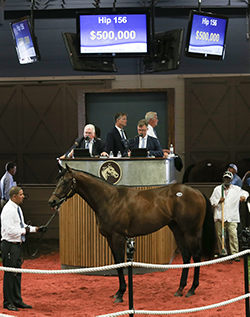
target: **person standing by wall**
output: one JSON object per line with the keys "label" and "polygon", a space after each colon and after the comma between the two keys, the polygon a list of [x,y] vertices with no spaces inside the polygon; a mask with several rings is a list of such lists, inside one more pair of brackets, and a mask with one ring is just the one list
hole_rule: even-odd
{"label": "person standing by wall", "polygon": [[1,187],[1,191],[0,189],[1,195],[1,209],[5,205],[10,198],[9,193],[10,189],[14,186],[16,185],[16,183],[13,178],[13,177],[16,173],[17,169],[16,163],[10,162],[8,162],[5,167],[6,172],[5,173],[1,179],[0,185]]}
{"label": "person standing by wall", "polygon": [[[24,194],[22,188],[15,186],[10,189],[9,194],[10,198],[3,208],[1,215],[1,252],[4,267],[21,268],[22,260],[22,244],[25,240],[25,235],[29,232],[45,232],[48,228],[44,226],[37,227],[29,226],[24,223],[24,219],[20,204],[22,204],[24,198]],[[21,292],[21,273],[8,272],[4,272],[3,287],[3,293],[4,299],[3,304],[4,308],[13,311],[18,311],[18,308],[32,308],[32,306],[25,304],[22,299]]]}
{"label": "person standing by wall", "polygon": [[242,179],[242,184],[244,184],[245,179],[249,187],[250,185],[250,179],[249,174],[250,176],[250,171],[247,171]]}
{"label": "person standing by wall", "polygon": [[[215,209],[214,216],[215,225],[217,233],[218,241],[219,254],[221,254],[222,248],[222,221],[224,222],[225,231],[229,232],[228,233],[229,239],[229,246],[231,254],[235,254],[239,251],[237,232],[237,225],[240,221],[239,206],[239,201],[246,201],[249,195],[247,191],[242,190],[239,186],[233,185],[231,183],[233,175],[230,171],[226,171],[223,175],[223,184],[215,187],[212,194],[210,198],[211,203]],[[222,219],[222,202],[224,205],[224,218]],[[241,261],[237,258],[234,258],[235,261]]]}

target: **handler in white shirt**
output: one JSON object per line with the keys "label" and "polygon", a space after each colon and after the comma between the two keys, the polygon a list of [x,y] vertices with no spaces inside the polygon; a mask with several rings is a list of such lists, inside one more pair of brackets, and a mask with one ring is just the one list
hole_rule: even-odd
{"label": "handler in white shirt", "polygon": [[[241,189],[239,186],[233,185],[230,183],[233,178],[233,174],[227,170],[223,175],[223,184],[215,187],[212,194],[210,198],[211,203],[215,209],[214,217],[217,234],[218,238],[218,243],[219,251],[221,254],[222,244],[222,220],[224,223],[225,231],[228,230],[229,240],[229,246],[232,255],[238,253],[239,247],[238,249],[237,225],[240,221],[239,208],[239,201],[245,201],[250,194],[246,191]],[[224,202],[224,219],[222,219],[222,202]],[[234,261],[240,261],[237,257]]]}
{"label": "handler in white shirt", "polygon": [[[19,205],[23,202],[24,196],[22,188],[15,186],[11,188],[9,193],[10,199],[5,205],[2,210],[1,217],[1,232],[2,236],[1,240],[1,253],[4,267],[8,267],[21,268],[22,260],[22,244],[25,240],[26,233],[31,232],[45,232],[48,228],[45,226],[38,227],[28,226],[24,223],[23,213]],[[4,308],[13,311],[18,311],[18,308],[32,308],[32,306],[24,303],[21,294],[21,273],[4,272],[3,287],[3,295],[4,299],[3,304]]]}

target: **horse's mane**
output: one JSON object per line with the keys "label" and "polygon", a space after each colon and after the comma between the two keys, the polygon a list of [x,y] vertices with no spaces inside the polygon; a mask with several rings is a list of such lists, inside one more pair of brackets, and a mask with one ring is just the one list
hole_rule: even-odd
{"label": "horse's mane", "polygon": [[56,178],[56,180],[58,180],[63,176],[64,176],[67,170],[63,168],[63,169],[59,171],[59,173]]}
{"label": "horse's mane", "polygon": [[[110,184],[108,185],[113,186],[115,185],[111,184],[107,181],[103,179],[98,176],[94,175],[93,174],[82,170],[71,168],[73,171],[82,173],[86,174],[103,182],[106,184]],[[58,180],[63,176],[66,174],[67,170],[66,168],[63,168],[61,172],[59,172],[58,177],[57,175],[56,180]]]}

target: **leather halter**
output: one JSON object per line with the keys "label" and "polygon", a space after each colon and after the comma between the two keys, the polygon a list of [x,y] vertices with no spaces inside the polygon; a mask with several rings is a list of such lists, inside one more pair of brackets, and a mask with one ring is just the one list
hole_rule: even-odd
{"label": "leather halter", "polygon": [[63,197],[62,198],[58,196],[54,191],[53,194],[53,195],[57,197],[59,200],[59,202],[57,202],[57,206],[59,203],[60,205],[67,200],[75,188],[76,183],[76,179],[74,178],[72,178],[72,183],[69,190],[67,194]]}

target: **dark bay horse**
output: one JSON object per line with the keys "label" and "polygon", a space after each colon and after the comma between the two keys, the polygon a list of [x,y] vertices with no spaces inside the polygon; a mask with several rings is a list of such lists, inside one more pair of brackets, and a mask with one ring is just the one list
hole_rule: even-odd
{"label": "dark bay horse", "polygon": [[[205,255],[212,258],[216,241],[215,229],[213,217],[213,211],[210,202],[197,190],[182,184],[172,184],[142,191],[126,186],[114,186],[103,180],[86,172],[78,171],[67,166],[67,168],[62,170],[60,174],[58,183],[49,201],[51,207],[58,210],[63,202],[77,193],[88,203],[95,213],[100,233],[105,236],[112,251],[116,264],[124,262],[126,237],[134,237],[149,234],[158,230],[167,225],[173,231],[177,245],[180,250],[184,263],[190,263],[191,257],[193,257],[194,262],[201,262],[202,250]],[[122,302],[123,295],[126,289],[126,283],[124,278],[123,269],[119,267],[118,271],[119,283],[119,289],[114,296],[116,298],[115,302]],[[199,284],[199,275],[200,267],[194,268],[194,277],[192,286],[186,295],[188,297],[195,294],[195,290]],[[174,296],[182,296],[182,292],[187,283],[188,270],[186,267],[182,272],[179,288]]]}

